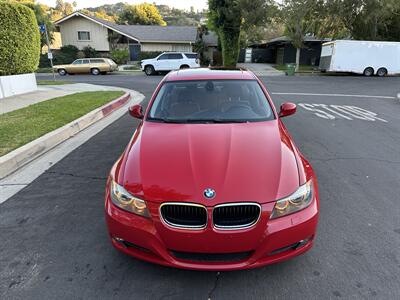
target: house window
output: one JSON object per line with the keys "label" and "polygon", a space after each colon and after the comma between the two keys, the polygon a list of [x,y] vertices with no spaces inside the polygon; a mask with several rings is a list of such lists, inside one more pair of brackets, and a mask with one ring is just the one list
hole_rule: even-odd
{"label": "house window", "polygon": [[81,41],[90,41],[90,32],[86,31],[78,31],[78,40]]}

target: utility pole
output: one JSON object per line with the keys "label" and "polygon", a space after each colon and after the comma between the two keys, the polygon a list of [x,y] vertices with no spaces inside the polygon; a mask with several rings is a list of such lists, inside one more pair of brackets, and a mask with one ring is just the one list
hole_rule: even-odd
{"label": "utility pole", "polygon": [[48,59],[50,60],[51,68],[52,68],[53,80],[56,81],[56,79],[53,66],[53,55],[51,51],[49,39],[47,28],[45,24],[43,24],[39,26],[40,32],[45,34],[46,38],[47,48],[48,46]]}

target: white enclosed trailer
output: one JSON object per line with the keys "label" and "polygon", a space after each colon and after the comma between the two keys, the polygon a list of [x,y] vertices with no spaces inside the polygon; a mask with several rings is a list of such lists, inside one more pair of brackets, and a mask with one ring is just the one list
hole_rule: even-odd
{"label": "white enclosed trailer", "polygon": [[388,42],[366,41],[344,40],[338,40],[322,44],[322,48],[319,68],[321,71],[332,72],[348,72],[360,74],[367,76],[377,75],[382,76],[400,74],[400,42]]}

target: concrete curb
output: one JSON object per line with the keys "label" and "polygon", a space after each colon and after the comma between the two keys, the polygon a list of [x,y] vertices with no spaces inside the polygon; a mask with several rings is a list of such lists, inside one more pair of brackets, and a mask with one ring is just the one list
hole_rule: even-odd
{"label": "concrete curb", "polygon": [[128,103],[131,98],[131,94],[127,91],[124,95],[98,108],[60,128],[48,133],[41,137],[3,156],[0,159],[0,179],[4,178],[38,157],[56,146],[62,142],[68,139],[98,121],[106,117],[123,106]]}

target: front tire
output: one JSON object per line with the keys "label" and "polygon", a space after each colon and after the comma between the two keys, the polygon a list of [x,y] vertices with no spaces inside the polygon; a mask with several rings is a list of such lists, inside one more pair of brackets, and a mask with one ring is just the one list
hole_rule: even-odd
{"label": "front tire", "polygon": [[374,69],[372,67],[368,67],[364,70],[363,74],[364,76],[369,77],[373,75],[374,75]]}
{"label": "front tire", "polygon": [[68,75],[67,74],[67,73],[65,69],[59,69],[57,70],[59,75],[62,76]]}
{"label": "front tire", "polygon": [[191,68],[187,65],[184,65],[180,66],[180,69],[186,69]]}
{"label": "front tire", "polygon": [[149,76],[153,75],[155,72],[155,70],[153,66],[151,65],[149,65],[145,67],[145,71],[144,69],[146,75]]}
{"label": "front tire", "polygon": [[379,68],[377,72],[377,75],[380,77],[384,77],[386,76],[388,72],[386,68]]}

